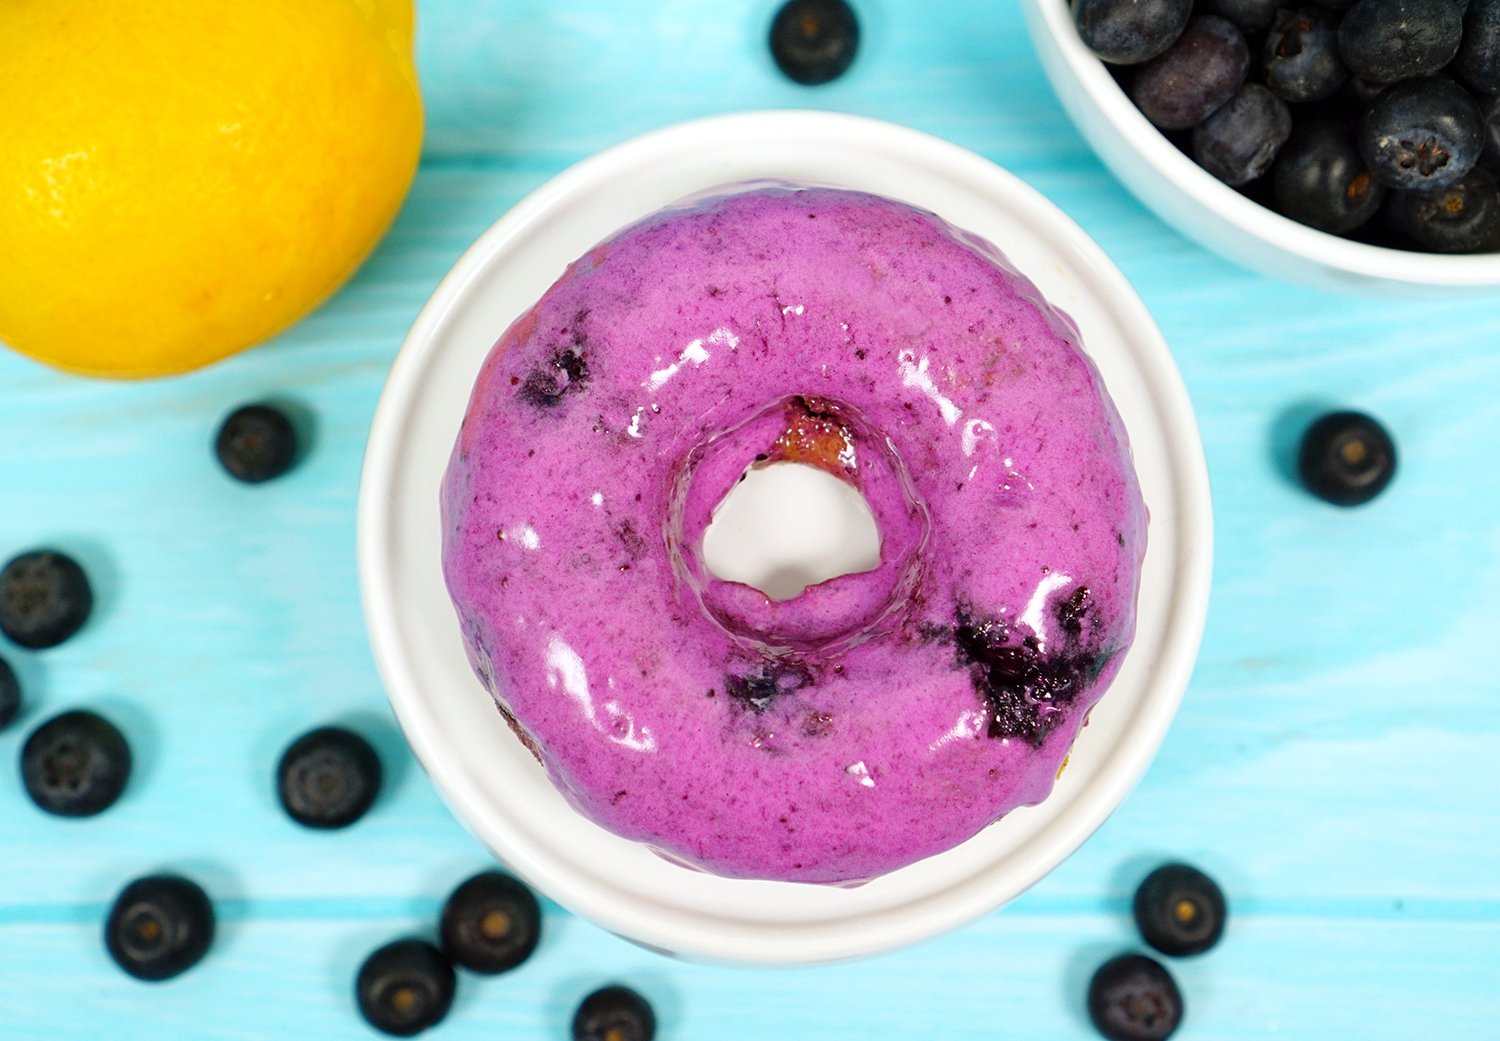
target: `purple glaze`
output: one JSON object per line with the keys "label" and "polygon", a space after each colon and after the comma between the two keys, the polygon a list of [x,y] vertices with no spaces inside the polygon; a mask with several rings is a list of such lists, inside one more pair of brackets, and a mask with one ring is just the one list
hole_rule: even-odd
{"label": "purple glaze", "polygon": [[[1147,520],[1120,423],[1072,327],[993,247],[926,212],[868,194],[782,185],[695,201],[634,224],[582,257],[498,342],[482,369],[443,485],[444,569],[473,665],[503,711],[572,804],[602,827],[720,875],[834,883],[862,881],[955,846],[1012,809],[1044,799],[1087,713],[1111,680],[1131,639]],[[883,537],[880,568],[827,581],[784,603],[706,573],[700,543],[713,509],[747,467],[785,459],[823,466],[864,493]]]}

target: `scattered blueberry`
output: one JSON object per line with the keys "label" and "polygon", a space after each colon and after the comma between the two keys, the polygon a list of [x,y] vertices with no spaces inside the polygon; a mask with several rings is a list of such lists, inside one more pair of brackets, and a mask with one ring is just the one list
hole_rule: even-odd
{"label": "scattered blueberry", "polygon": [[626,986],[610,985],[595,991],[582,1000],[576,1011],[572,1024],[572,1041],[652,1041],[655,1035],[656,1023],[653,1007],[639,994]]}
{"label": "scattered blueberry", "polygon": [[115,901],[105,923],[104,938],[109,955],[124,972],[143,981],[163,981],[179,975],[196,965],[208,951],[215,932],[215,917],[212,903],[201,887],[186,878],[169,875],[157,875],[140,878],[125,887]]}
{"label": "scattered blueberry", "polygon": [[1458,182],[1476,163],[1483,146],[1484,129],[1479,107],[1456,82],[1437,76],[1400,82],[1379,96],[1360,120],[1358,140],[1361,151],[1373,175],[1389,187],[1405,190],[1434,191]]}
{"label": "scattered blueberry", "polygon": [[1144,939],[1153,947],[1167,955],[1180,956],[1203,953],[1217,944],[1223,933],[1226,917],[1226,903],[1220,887],[1202,871],[1183,863],[1170,863],[1157,868],[1146,877],[1137,890],[1133,902],[1134,919]]}
{"label": "scattered blueberry", "polygon": [[1374,81],[1388,83],[1435,73],[1450,61],[1458,51],[1463,28],[1461,11],[1454,0],[1358,0],[1344,15],[1338,30],[1339,49],[1345,65],[1355,74]]}
{"label": "scattered blueberry", "polygon": [[773,57],[781,72],[796,83],[811,86],[820,85],[836,79],[845,73],[855,58],[860,36],[858,21],[853,10],[845,0],[788,0],[775,15],[771,26],[770,43]]}
{"label": "scattered blueberry", "polygon": [[1291,133],[1292,119],[1288,106],[1268,88],[1259,84],[1247,83],[1227,102],[1192,131],[1192,154],[1202,167],[1227,184],[1239,186],[1258,178],[1267,171]]}
{"label": "scattered blueberry", "polygon": [[1263,48],[1263,65],[1266,85],[1288,103],[1298,103],[1318,100],[1333,95],[1349,75],[1338,54],[1335,15],[1313,8],[1278,11]]}
{"label": "scattered blueberry", "polygon": [[1190,128],[1201,122],[1230,98],[1245,80],[1249,64],[1249,52],[1244,36],[1232,22],[1216,16],[1199,16],[1192,19],[1177,41],[1165,52],[1139,69],[1131,89],[1131,98],[1146,117],[1159,127],[1170,130]]}
{"label": "scattered blueberry", "polygon": [[96,815],[111,806],[123,792],[130,774],[132,761],[129,746],[121,732],[107,720],[92,712],[74,709],[41,724],[27,739],[22,749],[21,766],[23,784],[35,805],[49,813],[70,818]]}
{"label": "scattered blueberry", "polygon": [[1232,21],[1247,34],[1263,30],[1270,26],[1279,6],[1278,0],[1206,0],[1199,5],[1204,13],[1217,15]]}
{"label": "scattered blueberry", "polygon": [[42,549],[20,554],[8,561],[0,571],[0,630],[16,643],[30,649],[50,648],[67,640],[85,624],[93,605],[92,590],[86,574],[74,559],[56,550]]}
{"label": "scattered blueberry", "polygon": [[1471,0],[1465,14],[1462,42],[1452,67],[1455,75],[1472,88],[1485,94],[1500,95],[1500,0]]}
{"label": "scattered blueberry", "polygon": [[1392,202],[1397,226],[1426,250],[1444,253],[1467,253],[1500,251],[1500,193],[1495,176],[1485,169],[1477,167],[1455,184],[1435,192],[1397,192]]}
{"label": "scattered blueberry", "polygon": [[1278,157],[1271,173],[1277,209],[1289,218],[1318,229],[1339,234],[1351,231],[1366,223],[1379,209],[1387,190],[1373,178],[1357,148],[1352,129],[1342,121],[1328,117],[1308,120],[1297,126]]}
{"label": "scattered blueberry", "polygon": [[1110,1041],[1163,1041],[1176,1030],[1182,1019],[1183,1005],[1181,994],[1170,973],[1159,963],[1145,955],[1124,953],[1102,964],[1092,977],[1088,992],[1088,1008],[1091,1020],[1100,1033]]}
{"label": "scattered blueberry", "polygon": [[1163,53],[1176,41],[1187,24],[1193,8],[1192,0],[1076,0],[1073,6],[1073,17],[1081,39],[1096,54],[1106,62],[1125,65],[1140,64]]}
{"label": "scattered blueberry", "polygon": [[361,736],[345,728],[328,726],[309,731],[293,742],[281,757],[277,773],[279,799],[291,819],[310,828],[333,829],[345,827],[359,820],[374,803],[382,782],[381,762],[373,747]]}
{"label": "scattered blueberry", "polygon": [[22,701],[19,680],[8,662],[0,657],[0,730],[6,729],[19,715]]}
{"label": "scattered blueberry", "polygon": [[245,483],[261,483],[282,475],[292,467],[297,451],[297,437],[291,421],[283,411],[268,404],[249,404],[236,409],[225,418],[216,436],[215,451],[225,470],[234,478]]}
{"label": "scattered blueberry", "polygon": [[1368,415],[1351,411],[1339,411],[1324,415],[1313,422],[1304,434],[1299,450],[1298,472],[1306,488],[1320,498],[1335,505],[1352,506],[1363,504],[1378,496],[1390,482],[1395,472],[1397,459],[1393,440],[1381,424]]}
{"label": "scattered blueberry", "polygon": [[362,1016],[376,1030],[398,1037],[413,1036],[441,1022],[451,1009],[456,987],[454,968],[436,947],[421,939],[403,939],[391,943],[371,953],[359,969],[356,981],[356,1001]]}
{"label": "scattered blueberry", "polygon": [[542,923],[540,908],[531,890],[514,877],[495,871],[487,871],[472,877],[455,889],[446,902],[441,914],[440,929],[443,950],[454,963],[481,974],[498,974],[515,968],[527,960],[537,947]]}

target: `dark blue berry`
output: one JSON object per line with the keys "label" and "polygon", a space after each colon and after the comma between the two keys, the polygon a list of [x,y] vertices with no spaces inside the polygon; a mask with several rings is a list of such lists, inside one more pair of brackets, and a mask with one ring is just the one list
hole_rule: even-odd
{"label": "dark blue berry", "polygon": [[845,0],[788,0],[776,14],[771,25],[770,44],[773,57],[781,72],[796,83],[811,86],[827,83],[843,75],[856,57],[860,36],[858,21],[854,11]]}
{"label": "dark blue berry", "polygon": [[21,690],[18,679],[8,662],[0,657],[0,730],[5,729],[19,716],[22,704]]}
{"label": "dark blue berry", "polygon": [[226,417],[219,428],[215,441],[216,455],[227,472],[237,480],[247,483],[262,483],[288,472],[296,459],[297,439],[293,425],[286,414],[278,408],[264,404],[252,404],[238,408]]}
{"label": "dark blue berry", "polygon": [[472,877],[455,889],[446,902],[441,914],[440,929],[443,951],[454,963],[482,974],[497,974],[516,968],[532,955],[539,942],[542,922],[540,907],[530,889],[514,877],[495,871],[487,871]]}
{"label": "dark blue berry", "polygon": [[1200,16],[1192,19],[1177,41],[1164,53],[1139,69],[1132,85],[1131,96],[1138,108],[1157,126],[1169,130],[1182,130],[1195,126],[1227,101],[1244,82],[1249,64],[1249,52],[1244,36],[1234,24],[1218,16]]}
{"label": "dark blue berry", "polygon": [[1395,192],[1392,205],[1397,226],[1425,250],[1445,253],[1500,252],[1500,193],[1495,176],[1485,169],[1477,167],[1455,184],[1435,192]]}
{"label": "dark blue berry", "polygon": [[1247,83],[1233,97],[1192,131],[1192,154],[1200,165],[1225,183],[1236,186],[1248,183],[1266,172],[1291,133],[1292,118],[1286,103],[1261,84]]}
{"label": "dark blue berry", "polygon": [[1386,83],[1433,74],[1447,64],[1457,54],[1463,29],[1461,10],[1452,0],[1359,0],[1345,14],[1338,28],[1339,49],[1345,65],[1355,74],[1373,81]]}
{"label": "dark blue berry", "polygon": [[288,747],[280,761],[277,773],[279,798],[284,809],[293,820],[310,828],[335,829],[353,824],[367,812],[377,798],[382,778],[381,763],[373,747],[360,735],[341,727],[321,727],[301,736]]}
{"label": "dark blue berry", "polygon": [[1452,68],[1454,74],[1472,88],[1486,94],[1500,94],[1500,0],[1472,0],[1465,15],[1462,41]]}
{"label": "dark blue berry", "polygon": [[1353,130],[1344,120],[1325,116],[1308,119],[1298,124],[1272,167],[1272,183],[1276,207],[1284,216],[1315,228],[1337,234],[1350,232],[1367,222],[1379,209],[1387,191],[1371,175],[1355,143]]}
{"label": "dark blue berry", "polygon": [[74,559],[56,550],[44,549],[23,553],[13,558],[0,569],[0,630],[17,644],[32,649],[51,648],[70,638],[84,625],[93,607],[93,594],[86,574]]}
{"label": "dark blue berry", "polygon": [[1221,889],[1210,877],[1192,866],[1180,863],[1170,863],[1155,869],[1143,881],[1136,892],[1133,903],[1133,916],[1142,935],[1148,944],[1167,955],[1182,956],[1203,953],[1217,944],[1223,934],[1226,918],[1226,903]]}
{"label": "dark blue berry", "polygon": [[1278,8],[1278,0],[1206,0],[1199,6],[1203,13],[1218,15],[1232,21],[1248,35],[1266,29],[1271,23]]}
{"label": "dark blue berry", "polygon": [[23,785],[36,806],[49,813],[70,818],[96,815],[111,806],[123,792],[131,772],[132,756],[125,737],[112,723],[91,711],[75,710],[61,714],[42,724],[29,736],[22,749],[21,766]]}
{"label": "dark blue berry", "polygon": [[1482,159],[1491,170],[1500,171],[1500,95],[1487,100],[1482,111],[1484,142]]}
{"label": "dark blue berry", "polygon": [[520,394],[523,399],[535,407],[546,409],[557,405],[571,394],[575,394],[587,385],[590,377],[587,362],[577,343],[552,353],[546,363],[530,371],[521,385]]}
{"label": "dark blue berry", "polygon": [[1192,0],[1073,0],[1073,18],[1081,39],[1100,59],[1113,64],[1130,65],[1142,63],[1165,52],[1182,33],[1192,12]]}
{"label": "dark blue berry", "polygon": [[1164,1041],[1179,1027],[1183,1014],[1183,1003],[1180,991],[1169,972],[1158,962],[1142,954],[1122,954],[1102,964],[1092,977],[1088,991],[1088,1012],[1094,1025],[1108,1041]]}
{"label": "dark blue berry", "polygon": [[215,916],[212,903],[201,887],[187,879],[169,874],[144,877],[128,884],[116,898],[105,923],[104,938],[110,956],[122,970],[137,979],[154,982],[174,978],[196,965],[210,949],[215,930]]}
{"label": "dark blue berry", "polygon": [[1298,455],[1298,473],[1305,487],[1316,496],[1338,506],[1357,506],[1372,500],[1386,488],[1394,476],[1397,461],[1394,443],[1387,431],[1373,417],[1353,411],[1339,411],[1324,415],[1313,422],[1304,434]]}
{"label": "dark blue berry", "polygon": [[1373,176],[1389,187],[1404,190],[1434,191],[1456,183],[1476,164],[1484,144],[1484,129],[1480,109],[1468,93],[1454,81],[1436,76],[1399,83],[1377,97],[1360,120],[1358,143]]}
{"label": "dark blue berry", "polygon": [[1279,11],[1264,44],[1263,57],[1266,85],[1287,102],[1298,103],[1322,99],[1333,95],[1349,74],[1338,54],[1335,15],[1315,8]]}
{"label": "dark blue berry", "polygon": [[361,966],[356,979],[356,1003],[363,1017],[373,1028],[387,1034],[402,1037],[412,1036],[439,1024],[451,1009],[456,987],[454,968],[438,949],[426,941],[412,938],[395,941],[372,952]]}
{"label": "dark blue berry", "polygon": [[653,1008],[639,993],[625,986],[611,985],[595,991],[584,998],[576,1010],[572,1024],[572,1041],[653,1041],[656,1029],[656,1022]]}

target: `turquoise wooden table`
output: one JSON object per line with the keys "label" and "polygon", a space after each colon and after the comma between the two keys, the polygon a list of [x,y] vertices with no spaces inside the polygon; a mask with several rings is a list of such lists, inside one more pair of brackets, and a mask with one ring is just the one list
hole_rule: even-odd
{"label": "turquoise wooden table", "polygon": [[[1007,909],[914,949],[840,966],[778,971],[689,966],[631,946],[549,904],[541,950],[517,972],[485,981],[466,976],[440,1038],[563,1039],[576,999],[605,980],[628,981],[656,1002],[665,1039],[1090,1038],[1081,993],[1095,964],[1136,942],[1126,911],[1135,881],[1161,857],[1187,857],[1221,879],[1233,907],[1228,936],[1209,956],[1173,964],[1189,1005],[1182,1039],[1500,1037],[1500,672],[1493,660],[1500,607],[1500,495],[1492,455],[1500,433],[1500,297],[1437,303],[1335,296],[1249,274],[1177,236],[1119,188],[1070,125],[1044,80],[1012,5],[978,0],[862,0],[866,44],[849,76],[823,89],[798,88],[778,77],[763,43],[774,0],[607,2],[600,0],[422,0],[418,54],[430,124],[421,171],[395,228],[355,280],[323,309],[272,344],[190,377],[124,386],[65,377],[5,352],[0,357],[0,555],[51,543],[77,554],[96,579],[98,612],[79,638],[49,653],[4,648],[30,694],[26,718],[1,735],[0,1039],[369,1038],[352,1005],[352,976],[366,952],[393,936],[430,930],[441,899],[487,856],[447,813],[395,730],[364,637],[354,556],[354,502],[365,434],[389,364],[419,307],[464,246],[529,189],[594,150],[678,119],[751,108],[812,105],[890,119],[947,137],[1006,166],[1049,196],[1094,235],[1134,283],[1176,352],[1200,418],[1215,490],[1218,551],[1211,618],[1195,680],[1157,761],[1132,797],[1077,855]],[[51,714],[81,704],[100,707],[130,734],[139,767],[123,802],[92,822],[46,818],[25,799],[13,764],[25,732]],[[217,898],[222,932],[207,961],[177,981],[150,987],[124,977],[105,957],[99,927],[108,902],[128,878],[162,868],[192,874]],[[271,776],[280,749],[297,731],[328,721],[352,722],[376,738],[390,782],[371,815],[346,833],[316,834],[292,826],[274,801]],[[1337,404],[1370,409],[1394,429],[1403,458],[1394,486],[1370,507],[1340,512],[1297,490],[1282,460],[1307,410]],[[313,449],[291,476],[260,488],[235,485],[217,469],[208,442],[226,410],[255,397],[289,401],[316,417]]]}

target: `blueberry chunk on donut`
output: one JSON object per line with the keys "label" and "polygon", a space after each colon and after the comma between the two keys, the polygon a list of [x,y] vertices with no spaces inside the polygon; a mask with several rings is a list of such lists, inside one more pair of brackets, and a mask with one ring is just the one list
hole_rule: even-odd
{"label": "blueberry chunk on donut", "polygon": [[[573,807],[600,825],[678,862],[728,876],[844,884],[875,877],[958,845],[1015,808],[1045,800],[1090,708],[1105,694],[1132,642],[1147,518],[1122,425],[1076,329],[996,247],[930,213],[887,198],[829,188],[765,182],[698,197],[645,218],[593,247],[501,335],[479,373],[442,486],[444,572],[472,665],[501,714]],[[752,470],[811,466],[859,495],[879,535],[878,564],[812,584],[785,600],[713,573],[704,554],[705,533],[728,493]]]}

